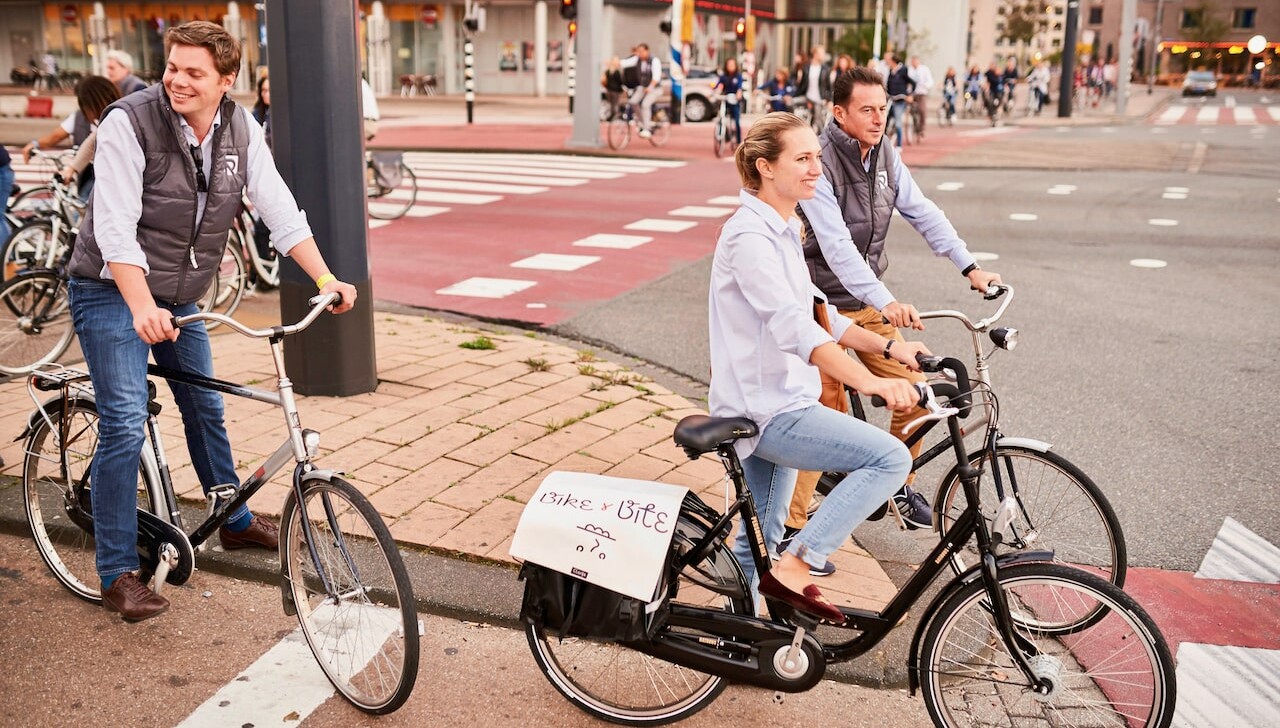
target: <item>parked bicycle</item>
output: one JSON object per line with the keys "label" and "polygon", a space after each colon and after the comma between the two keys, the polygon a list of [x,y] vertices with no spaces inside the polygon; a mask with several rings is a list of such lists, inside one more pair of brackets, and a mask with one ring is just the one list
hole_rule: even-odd
{"label": "parked bicycle", "polygon": [[[1089,571],[1123,588],[1127,571],[1127,549],[1120,521],[1103,492],[1083,471],[1053,449],[1051,444],[1036,439],[1008,436],[1000,430],[995,405],[984,408],[959,429],[963,436],[981,432],[986,437],[970,454],[969,464],[981,474],[979,484],[986,507],[982,512],[988,523],[994,525],[999,505],[1011,498],[1017,507],[1018,525],[1010,527],[1000,547],[1015,550],[1034,549],[1054,551],[1056,560]],[[1017,329],[996,326],[1015,296],[1012,286],[994,285],[986,298],[1003,298],[995,313],[974,323],[962,312],[946,310],[919,313],[922,320],[948,319],[960,322],[970,334],[975,365],[975,396],[995,401],[989,362],[997,351],[1012,350],[1017,342]],[[953,467],[942,476],[933,498],[934,527],[943,539],[967,508],[960,467]],[[950,433],[923,451],[913,462],[913,470],[920,470],[951,448]],[[812,509],[846,477],[842,473],[824,473],[818,481]],[[951,553],[950,561],[958,574],[977,562],[978,555],[973,549]],[[930,422],[916,428],[906,442],[910,446],[925,439],[936,423]],[[897,509],[887,504],[871,517],[873,521],[890,512],[901,528],[908,528]],[[856,392],[850,390],[851,415],[866,420],[866,413]],[[984,335],[993,343],[991,350],[983,353]]]}
{"label": "parked bicycle", "polygon": [[[620,105],[620,110],[608,123],[606,136],[610,148],[616,150],[624,149],[628,145],[633,134],[640,136],[639,111],[634,103],[628,101]],[[648,140],[655,148],[664,145],[670,136],[670,113],[666,105],[655,104],[652,109]]]}
{"label": "parked bicycle", "polygon": [[736,149],[740,135],[735,119],[729,110],[730,103],[737,103],[736,97],[731,101],[730,97],[721,96],[716,99],[718,110],[713,127],[713,140],[714,152],[716,157],[732,156]]}
{"label": "parked bicycle", "polygon": [[403,151],[367,151],[366,156],[366,176],[369,217],[382,220],[393,220],[404,216],[416,201],[417,192],[416,175],[404,161]]}
{"label": "parked bicycle", "polygon": [[[149,364],[149,375],[274,405],[282,412],[288,437],[244,483],[219,486],[209,493],[205,520],[188,533],[175,494],[161,435],[156,385],[150,379],[146,442],[139,466],[138,501],[138,543],[144,583],[154,578],[155,592],[167,584],[184,585],[194,570],[195,556],[225,521],[290,461],[294,463],[291,490],[283,505],[280,535],[281,586],[284,611],[297,617],[308,644],[324,672],[343,697],[362,711],[378,715],[394,711],[407,700],[416,680],[420,631],[410,579],[389,530],[367,498],[335,472],[312,463],[319,451],[320,433],[302,427],[283,357],[283,337],[305,330],[338,296],[332,293],[311,298],[309,312],[298,323],[255,330],[220,314],[200,313],[173,320],[180,327],[215,320],[248,337],[268,340],[276,370],[277,391],[269,392]],[[27,519],[40,555],[60,583],[78,597],[96,603],[101,601],[95,562],[90,464],[98,442],[98,414],[87,372],[62,368],[32,372],[27,389],[36,406],[24,430],[23,497]],[[58,393],[42,402],[38,391]]]}
{"label": "parked bicycle", "polygon": [[[989,422],[996,422],[994,397],[975,402],[962,361],[927,357],[920,362],[925,371],[953,373],[954,383],[921,387],[926,422],[946,421],[967,506],[941,540],[883,610],[840,608],[842,623],[824,622],[780,600],[764,596],[769,617],[756,616],[751,587],[728,546],[733,516],[741,517],[739,537],[746,537],[758,575],[772,568],[754,505],[733,442],[759,434],[755,422],[744,418],[685,417],[676,427],[674,439],[692,459],[714,451],[723,463],[732,489],[723,515],[689,492],[679,513],[658,598],[648,605],[527,562],[521,571],[526,583],[522,613],[529,645],[540,670],[568,701],[596,718],[628,725],[660,725],[683,719],[709,705],[731,681],[784,692],[802,692],[819,683],[827,666],[868,653],[909,614],[931,582],[949,569],[945,563],[975,537],[979,562],[951,580],[923,611],[907,656],[909,691],[919,690],[936,726],[1049,724],[1057,726],[1168,726],[1176,699],[1174,663],[1166,642],[1147,612],[1118,587],[1092,574],[1054,562],[1049,552],[1000,554],[995,548],[1015,536],[1019,507],[1011,498],[1000,504],[992,524],[982,515],[980,477],[964,444],[960,419],[975,405],[993,410]],[[613,604],[608,612],[584,612],[584,605]],[[832,628],[858,632],[846,641],[838,641]]]}

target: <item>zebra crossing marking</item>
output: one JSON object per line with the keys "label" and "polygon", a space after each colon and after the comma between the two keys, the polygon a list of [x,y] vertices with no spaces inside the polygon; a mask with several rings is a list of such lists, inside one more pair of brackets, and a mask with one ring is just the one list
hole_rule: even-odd
{"label": "zebra crossing marking", "polygon": [[658,232],[682,232],[697,225],[697,221],[651,218],[647,218],[625,225],[623,229],[632,230]]}
{"label": "zebra crossing marking", "polygon": [[540,270],[569,272],[578,270],[601,260],[600,256],[569,255],[559,254],[541,253],[512,263],[511,267],[516,268]]}
{"label": "zebra crossing marking", "polygon": [[715,218],[724,217],[733,213],[734,209],[723,207],[695,206],[685,206],[668,212],[669,215],[680,217]]}
{"label": "zebra crossing marking", "polygon": [[592,247],[628,250],[643,245],[653,240],[650,236],[598,233],[576,241],[572,245],[576,247]]}
{"label": "zebra crossing marking", "polygon": [[1226,517],[1200,567],[1195,574],[1196,578],[1242,581],[1254,583],[1280,584],[1280,549],[1233,518]]}
{"label": "zebra crossing marking", "polygon": [[488,298],[502,298],[523,291],[536,285],[535,281],[524,280],[480,277],[472,277],[438,290],[436,294],[443,295]]}

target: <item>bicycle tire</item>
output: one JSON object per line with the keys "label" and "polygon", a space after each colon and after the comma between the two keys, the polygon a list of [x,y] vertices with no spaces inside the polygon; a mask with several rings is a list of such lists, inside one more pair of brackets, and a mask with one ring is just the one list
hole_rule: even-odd
{"label": "bicycle tire", "polygon": [[44,184],[24,190],[12,198],[8,207],[9,211],[19,215],[53,215],[57,204],[56,192],[51,184]]}
{"label": "bicycle tire", "polygon": [[415,175],[409,166],[402,159],[399,164],[400,182],[393,187],[381,174],[376,165],[370,164],[374,183],[369,189],[368,211],[371,218],[383,220],[394,220],[404,216],[416,201],[417,188]]}
{"label": "bicycle tire", "polygon": [[[920,682],[925,705],[935,725],[945,727],[975,724],[1117,725],[1165,728],[1172,720],[1176,702],[1175,668],[1167,643],[1148,614],[1118,587],[1093,575],[1058,564],[1028,563],[1001,568],[997,580],[1011,611],[1024,615],[1014,620],[1016,633],[1037,676],[1051,682],[1051,691],[1046,695],[1035,694],[1008,652],[992,618],[992,606],[982,580],[976,578],[947,598],[931,616],[920,649]],[[1068,636],[1050,636],[1026,626],[1038,620],[1026,616],[1075,607],[1102,612],[1104,619]],[[1008,723],[990,723],[994,715],[1008,715]]]}
{"label": "bicycle tire", "polygon": [[[1018,522],[1020,542],[1013,548],[1050,549],[1055,552],[1055,561],[1072,565],[1104,578],[1119,587],[1123,587],[1127,571],[1127,549],[1118,517],[1099,487],[1076,466],[1060,455],[1051,451],[1042,452],[1025,446],[996,442],[996,458],[1005,495],[1014,495],[1019,504]],[[942,536],[967,504],[956,468],[952,468],[941,480],[934,502],[935,520]],[[995,479],[986,450],[970,453],[970,464],[983,472],[979,485],[984,518],[990,523],[999,504],[995,489]],[[958,573],[977,562],[976,554],[971,546],[952,555],[951,564]]]}
{"label": "bicycle tire", "polygon": [[0,263],[3,267],[2,280],[7,281],[24,271],[43,266],[48,257],[49,246],[53,244],[55,237],[52,220],[47,217],[28,221],[20,227],[12,231],[0,250]]}
{"label": "bicycle tire", "polygon": [[25,374],[42,365],[54,362],[67,351],[75,335],[67,294],[66,280],[50,270],[31,270],[23,273],[0,286],[0,373],[11,375]]}
{"label": "bicycle tire", "polygon": [[[243,244],[239,231],[234,228],[230,231],[227,245],[224,247],[223,256],[208,290],[199,303],[200,312],[212,312],[230,316],[237,310],[250,283],[250,277],[241,251]],[[216,328],[220,323],[216,321],[207,321],[203,323],[208,330]]]}
{"label": "bicycle tire", "polygon": [[256,276],[257,285],[272,289],[279,287],[279,271],[282,257],[275,249],[268,246],[268,257],[264,258],[259,255],[257,243],[254,237],[255,225],[253,218],[246,210],[239,219],[239,227],[246,260],[251,266]]}
{"label": "bicycle tire", "polygon": [[616,150],[622,150],[627,146],[630,140],[630,121],[624,118],[615,118],[608,123],[607,137],[607,141],[611,149]]}
{"label": "bicycle tire", "polygon": [[[663,725],[689,717],[714,701],[727,686],[727,680],[666,662],[616,644],[574,637],[561,640],[545,632],[541,626],[526,624],[525,631],[529,645],[539,669],[562,695],[581,710],[599,719],[623,725],[642,726]],[[739,565],[726,544],[722,541],[712,548],[705,559],[680,573],[671,592],[684,603],[709,604],[723,598],[723,607],[731,612],[753,614],[748,585]],[[673,547],[687,549],[709,530],[707,525],[682,511],[673,536]],[[718,595],[690,579],[695,574],[699,579],[731,584],[744,596],[740,598]],[[602,695],[607,691],[620,694]]]}
{"label": "bicycle tire", "polygon": [[[292,490],[283,506],[280,548],[282,570],[302,631],[318,663],[336,689],[359,710],[376,716],[393,712],[407,700],[415,684],[419,658],[419,629],[411,583],[397,546],[388,529],[368,499],[345,480],[334,476],[327,480],[306,482],[301,506]],[[305,515],[316,538],[315,547],[326,579],[335,586],[336,597],[326,593],[305,538],[301,520]]]}
{"label": "bicycle tire", "polygon": [[[43,561],[60,583],[79,598],[95,603],[101,603],[100,582],[96,568],[95,541],[91,530],[76,522],[69,509],[78,508],[92,514],[90,475],[89,469],[98,443],[98,414],[94,403],[86,399],[73,399],[65,410],[57,408],[47,412],[55,429],[65,420],[68,430],[66,446],[59,449],[56,432],[40,415],[36,415],[36,424],[27,440],[22,476],[24,510],[34,542]],[[139,461],[138,508],[154,513],[149,477]],[[65,451],[68,471],[64,476],[61,465],[61,454]]]}
{"label": "bicycle tire", "polygon": [[669,140],[670,134],[670,124],[667,113],[664,109],[654,109],[650,132],[649,142],[655,147],[661,147]]}

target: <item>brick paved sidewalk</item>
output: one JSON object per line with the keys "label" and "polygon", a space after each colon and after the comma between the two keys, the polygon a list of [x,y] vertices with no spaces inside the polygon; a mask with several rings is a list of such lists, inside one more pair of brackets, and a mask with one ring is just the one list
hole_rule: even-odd
{"label": "brick paved sidewalk", "polygon": [[[724,505],[723,468],[712,455],[691,462],[670,438],[675,422],[702,409],[650,380],[594,355],[538,336],[411,315],[376,312],[375,317],[379,385],[376,392],[349,397],[298,397],[304,426],[321,431],[321,466],[341,470],[374,503],[401,544],[470,559],[511,562],[507,551],[523,506],[546,474],[555,470],[571,470],[686,485],[716,507]],[[850,541],[832,558],[839,571],[821,584],[832,599],[847,605],[871,608],[885,604],[895,589],[871,556]],[[227,396],[227,425],[240,472],[257,465],[283,438],[281,423],[271,406]],[[274,373],[265,343],[215,329],[214,352],[219,378],[270,388]],[[0,384],[0,421],[8,423],[0,449],[6,465],[2,474],[21,477],[22,445],[13,441],[32,406],[22,381]],[[166,387],[161,386],[162,425],[177,491],[185,498],[200,500],[199,486],[182,443],[182,424]],[[256,512],[278,515],[288,489],[288,470],[268,484],[251,503]],[[279,322],[275,321],[244,320],[255,327]]]}

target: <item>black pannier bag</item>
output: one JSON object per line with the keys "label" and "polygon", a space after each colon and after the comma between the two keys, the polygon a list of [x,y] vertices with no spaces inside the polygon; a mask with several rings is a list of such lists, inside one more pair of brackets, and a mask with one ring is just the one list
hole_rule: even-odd
{"label": "black pannier bag", "polygon": [[[665,612],[661,607],[648,614],[644,601],[602,588],[573,577],[526,561],[521,569],[520,578],[526,583],[520,617],[526,623],[537,626],[562,639],[569,637],[584,637],[607,642],[643,641],[651,638],[661,625]],[[659,593],[665,594],[665,586]]]}

